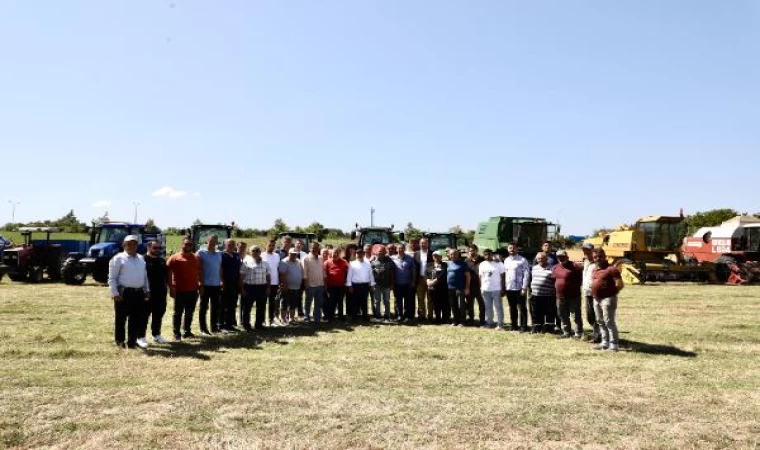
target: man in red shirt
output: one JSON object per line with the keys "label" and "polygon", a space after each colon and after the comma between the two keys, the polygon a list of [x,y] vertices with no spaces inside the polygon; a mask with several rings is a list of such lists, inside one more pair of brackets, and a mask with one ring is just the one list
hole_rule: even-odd
{"label": "man in red shirt", "polygon": [[597,267],[593,275],[591,290],[594,301],[594,306],[597,323],[599,321],[602,340],[600,344],[593,348],[599,350],[618,351],[618,331],[615,319],[618,300],[617,295],[623,289],[624,285],[620,272],[616,267],[609,265],[604,250],[600,248],[593,251],[593,258]]}
{"label": "man in red shirt", "polygon": [[335,318],[335,312],[337,306],[339,319],[344,321],[344,310],[345,286],[349,265],[347,261],[341,257],[341,247],[331,250],[331,258],[324,262],[325,274],[325,281],[328,294],[324,313],[326,320],[332,322]]}
{"label": "man in red shirt", "polygon": [[[185,238],[182,243],[181,252],[174,255],[167,260],[167,279],[170,289],[170,295],[174,300],[173,330],[175,342],[181,342],[181,337],[190,338],[195,337],[191,331],[191,325],[196,303],[198,298],[198,292],[200,285],[199,271],[200,267],[199,262],[193,251],[193,243],[189,238]],[[180,325],[184,325],[184,334],[180,335]],[[184,323],[181,322],[184,312]]]}
{"label": "man in red shirt", "polygon": [[571,338],[571,329],[570,318],[571,312],[576,326],[575,339],[581,339],[583,335],[583,326],[581,312],[581,291],[583,272],[583,267],[570,261],[565,250],[559,250],[556,254],[559,263],[553,267],[552,271],[555,281],[556,296],[558,315],[561,322],[561,333],[560,338]]}

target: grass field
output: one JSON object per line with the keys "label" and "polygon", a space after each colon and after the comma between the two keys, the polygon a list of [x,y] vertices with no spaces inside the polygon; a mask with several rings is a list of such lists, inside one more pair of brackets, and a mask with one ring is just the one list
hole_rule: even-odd
{"label": "grass field", "polygon": [[[760,287],[698,286],[677,285],[628,287],[623,291],[619,311],[622,351],[615,353],[591,351],[589,343],[559,340],[552,336],[430,326],[373,325],[316,330],[305,325],[255,334],[193,340],[174,345],[152,346],[148,351],[117,349],[112,343],[112,308],[104,288],[93,285],[70,287],[58,284],[26,285],[5,280],[0,285],[0,447],[93,449],[110,448],[323,448],[327,449],[548,448],[632,449],[757,448],[760,444]],[[171,335],[166,318],[164,335]]]}

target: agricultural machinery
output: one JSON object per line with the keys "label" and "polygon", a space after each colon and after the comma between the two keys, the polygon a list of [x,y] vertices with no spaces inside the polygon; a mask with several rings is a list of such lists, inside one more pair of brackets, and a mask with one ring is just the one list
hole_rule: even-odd
{"label": "agricultural machinery", "polygon": [[605,251],[608,261],[619,269],[626,284],[639,284],[649,281],[691,281],[702,282],[715,280],[713,267],[686,260],[681,249],[682,238],[685,229],[683,216],[649,216],[640,219],[632,226],[621,226],[614,230],[586,240],[585,243],[593,244],[595,248],[601,248]]}
{"label": "agricultural machinery", "polygon": [[693,236],[684,238],[683,243],[683,253],[685,258],[701,263],[713,263],[715,267],[715,276],[719,282],[728,282],[732,284],[745,284],[753,282],[760,282],[760,219],[752,216],[737,216],[715,227],[704,227],[698,230]]}
{"label": "agricultural machinery", "polygon": [[185,231],[190,237],[196,250],[205,249],[207,245],[208,239],[211,235],[216,235],[220,244],[224,242],[224,240],[231,238],[233,233],[233,226],[220,224],[197,224],[191,226],[191,228]]}
{"label": "agricultural machinery", "polygon": [[543,218],[519,217],[498,217],[491,217],[488,221],[479,223],[473,242],[482,250],[488,248],[503,257],[507,254],[507,246],[511,243],[516,243],[520,254],[530,261],[532,261],[544,242],[552,239],[560,233],[560,225],[549,222]]}
{"label": "agricultural machinery", "polygon": [[372,253],[377,254],[376,245],[387,245],[393,243],[399,243],[405,241],[405,234],[402,232],[394,231],[393,226],[387,227],[377,227],[373,226],[369,227],[360,227],[356,223],[356,229],[351,232],[351,238],[358,247],[362,247],[368,244],[373,245]]}
{"label": "agricultural machinery", "polygon": [[[7,274],[12,281],[25,281],[36,283],[42,282],[46,274],[51,281],[60,280],[62,275],[62,264],[68,252],[86,249],[87,242],[74,240],[51,240],[51,234],[59,232],[60,228],[50,227],[23,227],[19,229],[24,239],[24,243],[16,247],[4,248],[2,255],[2,263],[0,267],[0,274]],[[45,233],[45,239],[33,239],[33,233]]]}
{"label": "agricultural machinery", "polygon": [[161,248],[165,249],[165,236],[160,233],[147,233],[145,225],[119,222],[106,222],[90,229],[90,247],[83,252],[78,251],[69,253],[63,265],[62,273],[65,284],[82,285],[89,273],[96,282],[106,283],[108,278],[109,262],[112,257],[123,250],[123,239],[129,235],[137,235],[139,240],[138,253],[145,254],[147,250],[147,243],[152,240],[161,243]]}
{"label": "agricultural machinery", "polygon": [[285,236],[291,236],[293,243],[299,240],[303,242],[304,246],[304,251],[309,251],[313,242],[321,242],[321,238],[319,238],[316,234],[312,233],[294,232],[285,232],[277,234],[277,240],[279,241]]}

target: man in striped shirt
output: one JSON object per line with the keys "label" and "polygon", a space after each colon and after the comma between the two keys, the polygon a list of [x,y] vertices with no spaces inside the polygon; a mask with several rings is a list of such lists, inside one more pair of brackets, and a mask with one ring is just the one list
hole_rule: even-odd
{"label": "man in striped shirt", "polygon": [[555,328],[556,307],[555,280],[551,268],[548,264],[548,258],[545,252],[539,252],[536,257],[537,264],[532,268],[531,275],[531,290],[532,330],[533,333],[548,332],[553,332]]}
{"label": "man in striped shirt", "polygon": [[248,332],[252,331],[250,320],[251,310],[254,304],[256,305],[256,315],[253,328],[258,330],[263,328],[268,295],[271,284],[271,269],[267,261],[264,260],[261,255],[261,249],[257,244],[251,248],[251,254],[245,257],[240,267],[240,290],[243,296],[243,300],[241,319],[242,325]]}

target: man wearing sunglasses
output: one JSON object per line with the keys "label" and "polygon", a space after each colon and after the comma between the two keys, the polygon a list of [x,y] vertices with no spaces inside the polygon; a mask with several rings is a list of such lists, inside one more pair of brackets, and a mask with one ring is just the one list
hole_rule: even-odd
{"label": "man wearing sunglasses", "polygon": [[140,334],[138,341],[146,342],[146,335],[149,318],[151,319],[151,334],[155,343],[160,344],[169,342],[161,336],[161,327],[163,317],[166,311],[168,287],[167,280],[167,269],[166,262],[161,255],[162,245],[155,241],[150,241],[147,246],[147,252],[144,258],[151,295],[149,300],[145,306],[146,308]]}

